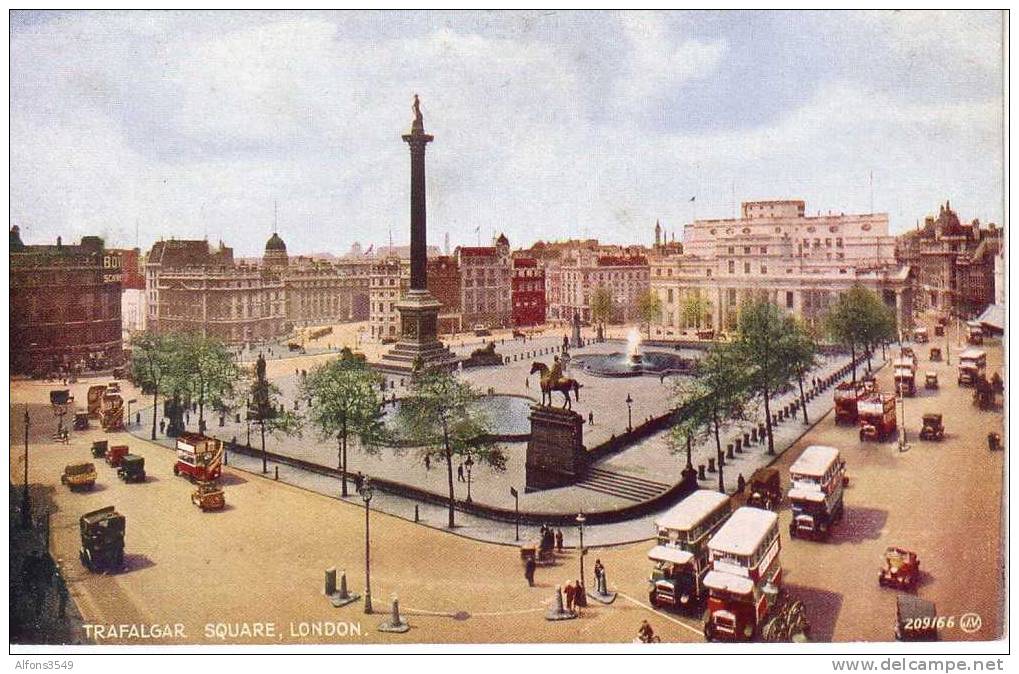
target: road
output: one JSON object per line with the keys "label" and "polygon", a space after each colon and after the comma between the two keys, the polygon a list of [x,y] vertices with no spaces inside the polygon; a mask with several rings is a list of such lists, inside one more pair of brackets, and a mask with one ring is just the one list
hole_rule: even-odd
{"label": "road", "polygon": [[[588,583],[595,558],[605,563],[610,586],[622,593],[612,606],[591,605],[577,621],[547,622],[543,616],[554,586],[579,577],[577,553],[568,550],[555,567],[539,568],[536,588],[526,586],[515,547],[477,542],[379,513],[372,514],[372,586],[376,610],[383,611],[396,593],[413,627],[408,634],[385,634],[376,629],[383,615],[365,616],[360,603],[335,609],[320,595],[324,568],[347,569],[349,586],[360,593],[364,585],[364,508],[229,468],[225,475],[228,509],[205,515],[189,502],[190,484],[172,475],[170,451],[123,435],[132,452],[146,457],[149,482],[125,486],[103,462],[98,465],[99,483],[93,493],[70,493],[58,484],[64,464],[87,459],[90,441],[107,436],[96,430],[74,434],[71,446],[46,443],[43,434],[33,434],[29,480],[52,493],[51,551],[66,562],[73,599],[88,622],[103,624],[183,624],[184,636],[148,640],[127,636],[99,643],[217,643],[215,625],[231,631],[271,622],[279,635],[229,637],[235,643],[512,642],[631,642],[641,620],[647,618],[665,642],[700,642],[700,623],[645,608],[649,542],[592,550],[586,559]],[[909,452],[899,453],[894,442],[860,445],[853,429],[836,427],[830,414],[776,463],[784,470],[808,444],[830,444],[843,448],[852,480],[846,495],[846,519],[827,544],[787,539],[788,509],[781,511],[786,588],[805,602],[815,640],[889,640],[894,622],[894,591],[878,588],[876,578],[885,546],[898,545],[918,551],[926,574],[918,594],[937,603],[939,615],[980,614],[983,626],[973,634],[943,629],[943,639],[990,639],[1001,632],[1002,553],[1001,514],[1003,453],[988,453],[985,434],[1002,426],[1001,412],[978,412],[970,404],[970,389],[958,390],[950,366],[929,366],[924,357],[919,370],[934,369],[941,375],[942,389],[936,394],[925,392],[907,403],[907,426],[915,434],[922,411],[945,411],[948,436],[942,444],[913,441]],[[113,575],[90,575],[77,563],[77,518],[86,511],[112,504],[127,516],[127,571]],[[47,384],[12,383],[11,478],[18,483],[22,472],[20,402],[44,403]],[[291,635],[291,623],[337,624],[342,636]],[[1001,347],[989,347],[990,372],[1001,367]],[[887,391],[890,374],[882,371],[878,380]]]}

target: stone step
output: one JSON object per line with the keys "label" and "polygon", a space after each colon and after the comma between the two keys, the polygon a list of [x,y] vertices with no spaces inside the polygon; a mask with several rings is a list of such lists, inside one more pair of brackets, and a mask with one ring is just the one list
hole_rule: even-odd
{"label": "stone step", "polygon": [[605,488],[592,485],[585,483],[578,483],[573,486],[596,492],[621,498],[638,503],[649,499],[617,492],[609,488]]}
{"label": "stone step", "polygon": [[668,485],[599,469],[591,469],[585,478],[575,485],[579,487],[639,502],[653,498],[665,492],[669,487]]}
{"label": "stone step", "polygon": [[618,492],[630,494],[635,496],[650,497],[657,495],[665,491],[664,488],[641,487],[626,483],[612,480],[607,478],[593,477],[589,477],[580,483],[584,484],[598,486],[608,489],[612,489]]}
{"label": "stone step", "polygon": [[621,473],[598,468],[589,468],[587,473],[590,477],[596,475],[610,477],[617,480],[655,487],[665,490],[671,487],[672,485],[643,478],[624,473]]}

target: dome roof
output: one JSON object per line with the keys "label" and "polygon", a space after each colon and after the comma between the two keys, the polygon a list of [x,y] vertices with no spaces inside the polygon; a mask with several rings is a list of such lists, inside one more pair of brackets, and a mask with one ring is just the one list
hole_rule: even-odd
{"label": "dome roof", "polygon": [[286,245],[283,240],[279,237],[278,233],[274,232],[264,247],[266,252],[273,251],[286,252]]}

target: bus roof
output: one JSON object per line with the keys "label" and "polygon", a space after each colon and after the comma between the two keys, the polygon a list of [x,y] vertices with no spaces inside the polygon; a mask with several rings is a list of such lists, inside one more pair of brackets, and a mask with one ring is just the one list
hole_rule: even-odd
{"label": "bus roof", "polygon": [[655,523],[657,527],[672,530],[687,531],[693,528],[706,517],[729,500],[728,496],[717,491],[702,489],[692,493],[675,506],[656,519]]}
{"label": "bus roof", "polygon": [[705,576],[703,581],[705,586],[711,589],[739,594],[748,594],[754,589],[754,583],[748,578],[727,573],[711,570]]}
{"label": "bus roof", "polygon": [[774,512],[750,507],[740,507],[728,520],[708,543],[709,549],[739,555],[749,555],[754,552],[777,521],[777,516]]}
{"label": "bus roof", "polygon": [[960,354],[960,360],[975,360],[986,357],[985,351],[978,349],[967,349]]}
{"label": "bus roof", "polygon": [[819,477],[825,474],[831,466],[839,457],[839,450],[833,447],[813,445],[806,448],[790,468],[790,473],[814,477]]}
{"label": "bus roof", "polygon": [[789,491],[788,495],[790,500],[801,501],[807,501],[815,503],[822,503],[825,499],[825,493],[819,489],[810,489],[794,488]]}
{"label": "bus roof", "polygon": [[648,558],[654,561],[664,561],[682,565],[687,563],[693,559],[693,554],[679,548],[659,545],[648,551]]}

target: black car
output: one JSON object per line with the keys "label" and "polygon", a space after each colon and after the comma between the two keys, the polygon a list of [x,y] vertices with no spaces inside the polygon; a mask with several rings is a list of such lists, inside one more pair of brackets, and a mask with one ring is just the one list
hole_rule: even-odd
{"label": "black car", "polygon": [[123,566],[126,519],[123,515],[117,512],[113,505],[84,514],[79,520],[81,540],[80,558],[83,565],[92,572],[116,570]]}
{"label": "black car", "polygon": [[117,471],[117,475],[126,482],[144,482],[146,478],[144,458],[138,455],[127,454],[122,457],[120,466]]}

